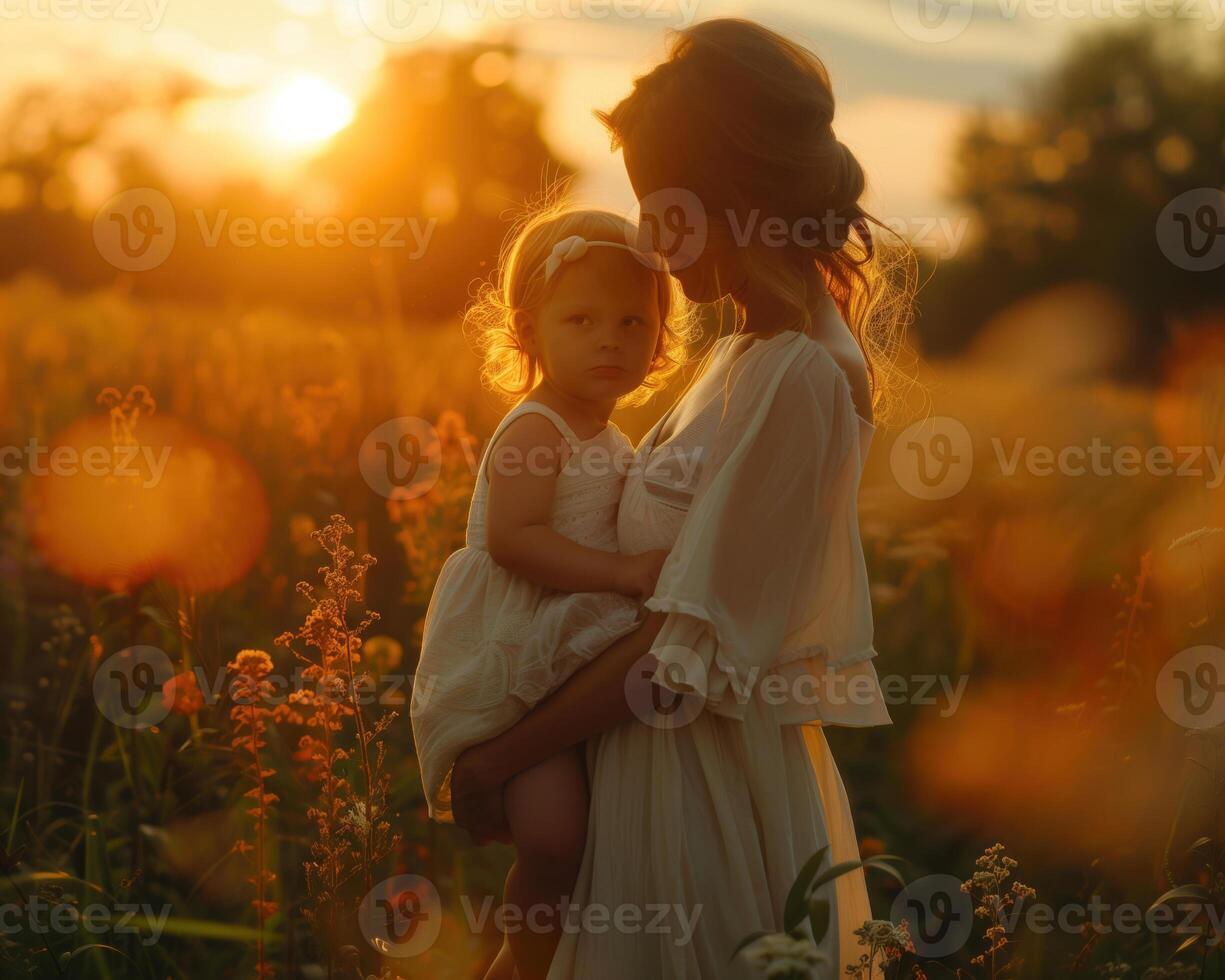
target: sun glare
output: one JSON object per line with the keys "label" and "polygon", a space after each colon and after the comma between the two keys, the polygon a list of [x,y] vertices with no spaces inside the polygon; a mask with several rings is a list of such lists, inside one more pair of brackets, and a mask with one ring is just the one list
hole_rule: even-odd
{"label": "sun glare", "polygon": [[276,141],[289,146],[302,147],[323,142],[345,126],[353,117],[354,105],[351,99],[325,80],[313,75],[301,75],[288,80],[270,92],[266,105],[266,122],[268,135]]}

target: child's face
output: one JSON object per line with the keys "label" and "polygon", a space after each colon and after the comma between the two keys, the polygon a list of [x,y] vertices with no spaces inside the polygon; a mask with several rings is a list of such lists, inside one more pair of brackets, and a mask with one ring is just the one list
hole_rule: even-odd
{"label": "child's face", "polygon": [[561,265],[555,275],[555,285],[548,299],[524,319],[521,327],[525,349],[538,357],[544,375],[551,384],[572,397],[595,401],[613,400],[638,388],[647,376],[658,346],[661,324],[654,274],[637,258],[625,250],[593,245],[581,259]]}

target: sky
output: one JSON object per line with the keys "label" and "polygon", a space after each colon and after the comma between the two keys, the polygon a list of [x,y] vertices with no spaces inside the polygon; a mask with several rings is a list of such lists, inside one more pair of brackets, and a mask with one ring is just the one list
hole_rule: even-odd
{"label": "sky", "polygon": [[[948,199],[950,152],[967,115],[980,105],[1005,114],[1020,107],[1024,81],[1047,70],[1077,33],[1124,22],[1144,4],[1157,17],[1177,8],[1200,19],[1198,35],[1206,45],[1220,40],[1223,0],[442,0],[0,0],[0,100],[35,78],[85,82],[96,72],[141,73],[158,64],[180,67],[219,86],[220,94],[186,107],[175,133],[158,132],[153,142],[161,163],[181,178],[207,183],[254,171],[270,182],[287,179],[330,130],[342,124],[388,54],[412,45],[442,44],[480,36],[512,37],[528,55],[529,80],[545,101],[545,133],[557,153],[583,170],[578,192],[584,203],[623,209],[634,203],[621,164],[591,110],[612,105],[665,53],[666,29],[720,16],[753,18],[811,47],[827,64],[836,91],[835,133],[854,151],[868,173],[868,210],[905,228],[944,222],[953,230],[960,217]],[[140,133],[140,108],[133,107],[132,132]]]}

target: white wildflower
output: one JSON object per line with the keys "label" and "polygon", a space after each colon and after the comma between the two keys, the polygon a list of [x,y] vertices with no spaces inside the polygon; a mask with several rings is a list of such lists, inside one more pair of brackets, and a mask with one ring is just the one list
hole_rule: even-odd
{"label": "white wildflower", "polygon": [[778,933],[762,936],[744,950],[743,954],[750,965],[761,971],[763,976],[772,980],[811,980],[815,975],[815,967],[827,959],[808,939],[798,939],[787,934]]}

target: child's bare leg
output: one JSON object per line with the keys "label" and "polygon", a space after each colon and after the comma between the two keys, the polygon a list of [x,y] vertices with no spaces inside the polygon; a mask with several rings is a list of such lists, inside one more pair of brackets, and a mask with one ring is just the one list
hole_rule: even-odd
{"label": "child's bare leg", "polygon": [[558,944],[565,915],[560,906],[561,899],[572,894],[585,850],[588,813],[588,789],[581,747],[573,748],[517,775],[505,787],[505,809],[518,856],[506,880],[505,900],[514,912],[515,928],[507,933],[521,980],[544,980]]}

